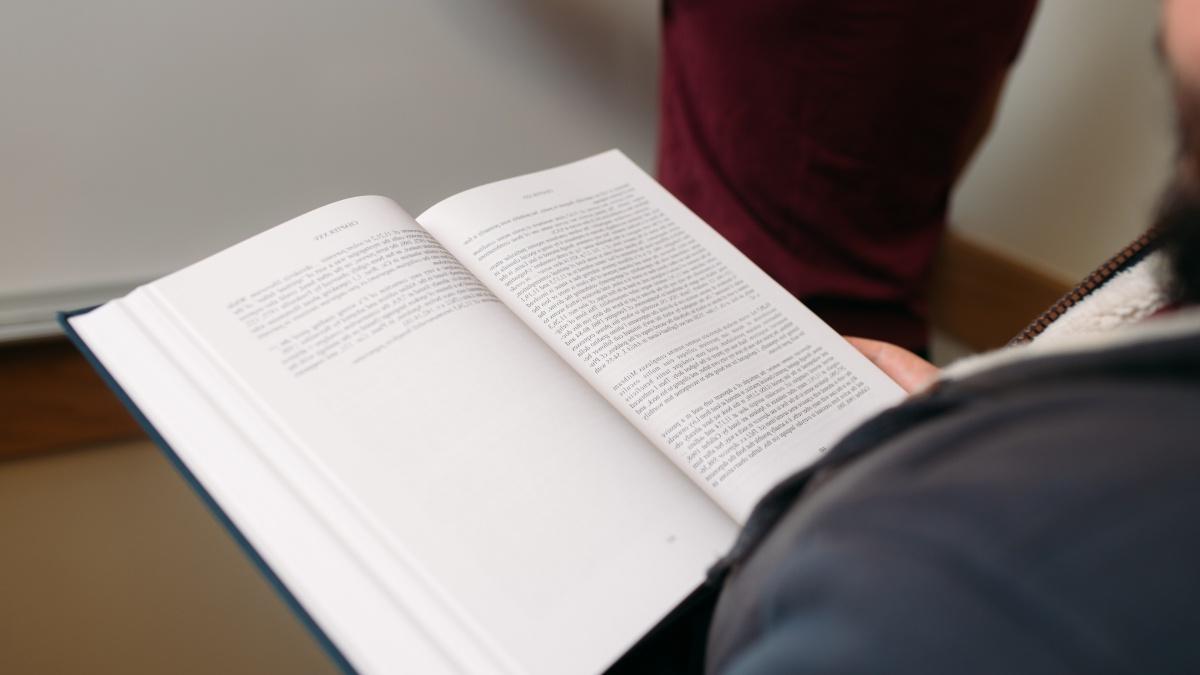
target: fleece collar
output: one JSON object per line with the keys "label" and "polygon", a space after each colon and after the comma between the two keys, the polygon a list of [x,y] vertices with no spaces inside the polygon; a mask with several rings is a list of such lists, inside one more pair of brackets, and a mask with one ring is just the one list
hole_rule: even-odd
{"label": "fleece collar", "polygon": [[1035,340],[964,358],[943,369],[940,380],[958,380],[988,370],[1033,358],[1095,351],[1181,337],[1200,333],[1200,307],[1180,309],[1162,316],[1152,316],[1167,304],[1168,297],[1165,291],[1165,263],[1161,253],[1155,253],[1118,275],[1062,315]]}

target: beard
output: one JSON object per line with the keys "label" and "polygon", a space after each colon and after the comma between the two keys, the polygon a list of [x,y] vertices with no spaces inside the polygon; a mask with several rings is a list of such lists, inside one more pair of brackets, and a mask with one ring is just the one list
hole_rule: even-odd
{"label": "beard", "polygon": [[1176,121],[1178,142],[1176,172],[1171,185],[1165,192],[1157,218],[1157,224],[1161,231],[1163,249],[1169,261],[1171,274],[1169,291],[1173,302],[1186,305],[1200,303],[1200,91],[1177,78],[1175,80]]}
{"label": "beard", "polygon": [[1200,197],[1193,191],[1183,191],[1172,187],[1164,200],[1158,221],[1162,234],[1162,246],[1170,265],[1170,279],[1168,291],[1172,302],[1183,305],[1200,304]]}

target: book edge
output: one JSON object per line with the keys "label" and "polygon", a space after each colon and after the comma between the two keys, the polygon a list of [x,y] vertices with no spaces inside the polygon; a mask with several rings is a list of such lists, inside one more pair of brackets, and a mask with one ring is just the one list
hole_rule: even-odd
{"label": "book edge", "polygon": [[93,306],[69,311],[57,312],[56,320],[66,336],[135,420],[139,426],[156,445],[165,457],[253,565],[340,671],[349,675],[356,675],[356,671],[344,655],[285,584],[183,462],[173,449],[103,365],[70,323],[71,318],[89,313],[97,307]]}

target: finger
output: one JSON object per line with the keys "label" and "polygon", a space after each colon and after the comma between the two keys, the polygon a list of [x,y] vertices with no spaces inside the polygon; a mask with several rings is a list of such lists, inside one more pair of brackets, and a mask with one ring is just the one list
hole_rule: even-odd
{"label": "finger", "polygon": [[846,336],[847,341],[908,393],[913,393],[927,387],[938,375],[939,369],[931,363],[907,350],[892,344],[876,340]]}

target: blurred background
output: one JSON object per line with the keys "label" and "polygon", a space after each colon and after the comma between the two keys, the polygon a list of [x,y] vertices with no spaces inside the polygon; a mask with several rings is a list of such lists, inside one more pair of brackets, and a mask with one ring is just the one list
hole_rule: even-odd
{"label": "blurred background", "polygon": [[[12,402],[42,396],[53,413],[93,415],[62,396],[53,368],[70,368],[28,345],[54,335],[53,311],[98,303],[319,205],[362,193],[388,194],[414,214],[458,190],[618,147],[649,171],[654,169],[659,6],[638,0],[459,0],[331,3],[252,0],[189,2],[43,0],[0,7],[0,393],[0,672],[323,672],[332,669],[316,646],[171,469],[144,440],[74,446],[50,428],[48,442],[28,443]],[[1158,4],[1110,0],[1043,0],[1008,87],[994,129],[953,199],[953,231],[991,261],[1026,270],[1050,290],[1081,276],[1142,230],[1169,168],[1172,147],[1166,88],[1153,50]],[[135,437],[122,417],[105,438]],[[101,391],[96,417],[112,414]]]}

